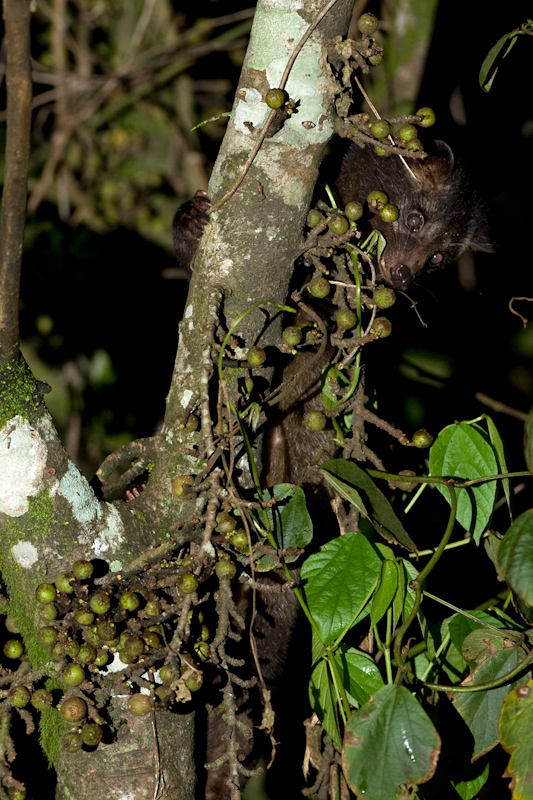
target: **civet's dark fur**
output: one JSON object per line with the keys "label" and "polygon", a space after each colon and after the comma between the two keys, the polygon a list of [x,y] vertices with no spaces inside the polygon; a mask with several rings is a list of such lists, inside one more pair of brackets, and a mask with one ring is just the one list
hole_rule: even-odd
{"label": "civet's dark fur", "polygon": [[[436,153],[423,160],[408,160],[410,172],[397,157],[379,158],[371,148],[351,144],[342,162],[335,188],[344,205],[353,199],[364,203],[369,193],[377,189],[385,191],[390,201],[399,207],[400,214],[396,223],[385,223],[376,213],[370,223],[384,233],[387,244],[379,264],[381,279],[399,289],[406,289],[420,272],[451,262],[466,250],[491,250],[485,228],[485,217],[463,166],[456,161],[450,148],[444,142],[435,142]],[[280,382],[298,374],[290,391],[283,394],[265,436],[263,451],[263,486],[271,486],[282,482],[303,483],[313,505],[313,494],[316,506],[316,485],[309,482],[306,472],[322,451],[326,457],[334,454],[334,446],[328,432],[311,432],[303,426],[304,413],[321,407],[319,378],[327,356],[318,362],[311,350],[302,350],[286,364],[280,375]],[[265,681],[273,688],[283,671],[290,640],[298,617],[298,605],[292,592],[258,594],[258,611],[255,622],[257,647]],[[204,227],[208,220],[206,213],[209,203],[205,192],[198,192],[192,200],[180,207],[172,224],[177,261],[189,272]],[[206,800],[225,800],[230,797],[227,767],[207,773]],[[221,738],[225,727],[216,715],[208,726],[207,760],[211,762],[223,755],[227,743]],[[239,701],[243,716],[257,724],[260,710],[249,707],[250,699],[245,691]],[[250,614],[250,597],[243,590],[238,604],[244,616]],[[249,755],[252,747],[250,737],[243,736],[240,746],[242,755]],[[279,580],[276,575],[263,577],[271,584]]]}
{"label": "civet's dark fur", "polygon": [[406,159],[407,166],[396,157],[380,157],[368,146],[363,149],[353,143],[343,159],[336,187],[344,204],[354,199],[364,202],[370,191],[381,190],[386,191],[390,202],[398,206],[401,214],[393,224],[384,222],[378,214],[374,215],[372,225],[384,233],[387,243],[379,266],[382,278],[396,288],[405,289],[421,270],[444,266],[454,261],[466,250],[491,250],[486,230],[485,214],[463,164],[457,161],[448,145],[441,141],[435,141],[436,154],[422,160]]}

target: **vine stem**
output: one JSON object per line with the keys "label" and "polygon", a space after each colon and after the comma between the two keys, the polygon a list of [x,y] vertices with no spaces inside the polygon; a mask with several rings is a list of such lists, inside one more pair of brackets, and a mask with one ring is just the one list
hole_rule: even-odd
{"label": "vine stem", "polygon": [[403,670],[403,665],[405,660],[402,656],[402,642],[405,634],[417,615],[420,607],[422,596],[422,587],[425,580],[436,565],[443,553],[451,535],[456,520],[457,506],[457,496],[453,482],[445,482],[450,494],[450,512],[448,522],[443,536],[435,552],[429,561],[413,583],[416,584],[416,592],[415,601],[409,615],[397,632],[394,645],[394,659],[398,667],[395,683],[399,683],[401,679]]}
{"label": "vine stem", "polygon": [[486,691],[500,686],[512,680],[517,675],[533,662],[533,647],[526,656],[516,667],[504,675],[491,681],[485,683],[469,685],[445,685],[429,683],[424,683],[425,687],[438,691],[443,691],[451,693],[460,693]]}

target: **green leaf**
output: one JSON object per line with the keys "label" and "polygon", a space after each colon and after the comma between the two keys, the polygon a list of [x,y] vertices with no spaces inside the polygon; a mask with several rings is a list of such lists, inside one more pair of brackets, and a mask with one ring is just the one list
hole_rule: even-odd
{"label": "green leaf", "polygon": [[492,86],[498,67],[495,67],[492,76],[488,77],[499,54],[508,40],[510,34],[504,34],[490,50],[482,64],[479,75],[479,82],[484,91],[488,92]]}
{"label": "green leaf", "polygon": [[[407,616],[409,612],[405,613],[405,606],[407,587],[407,581],[405,563],[403,559],[399,559],[397,563],[398,580],[396,592],[393,601],[393,629],[396,628],[398,621],[402,615]],[[411,589],[412,600],[414,603],[415,592]],[[408,578],[410,582],[413,578]]]}
{"label": "green leaf", "polygon": [[[282,508],[280,516],[281,529],[278,533],[278,540],[280,548],[303,548],[311,542],[313,534],[313,527],[311,518],[307,509],[305,494],[301,487],[297,487],[293,495],[287,504]],[[295,560],[298,556],[284,558],[287,562]]]}
{"label": "green leaf", "polygon": [[357,490],[332,474],[328,472],[329,473],[323,473],[327,481],[341,497],[351,503],[359,512],[363,516],[368,519],[370,519],[369,515],[361,496]]}
{"label": "green leaf", "polygon": [[330,411],[336,408],[339,404],[339,400],[346,391],[350,383],[350,374],[345,370],[340,370],[335,366],[328,363],[324,369],[321,376],[322,394],[322,399],[325,409]]}
{"label": "green leaf", "polygon": [[524,424],[524,454],[528,470],[533,474],[533,407],[527,414]]}
{"label": "green leaf", "polygon": [[392,602],[398,587],[398,575],[399,571],[398,566],[395,560],[387,559],[382,563],[381,575],[379,584],[373,597],[371,611],[371,625],[374,626],[386,613]]}
{"label": "green leaf", "polygon": [[378,488],[367,473],[356,464],[342,459],[333,459],[322,464],[320,471],[329,482],[331,476],[336,476],[346,483],[356,487],[366,493],[371,510],[370,520],[377,531],[386,539],[395,543],[399,543],[411,551],[416,551],[417,547],[394,512],[389,502],[385,496]]}
{"label": "green leaf", "polygon": [[[474,744],[472,759],[476,759],[493,748],[499,741],[498,723],[503,702],[506,695],[512,690],[508,684],[488,690],[476,692],[451,694],[455,707],[469,728],[474,738]],[[480,663],[465,680],[462,685],[470,685],[488,682],[502,676],[512,670],[518,664],[519,648],[512,647],[503,649],[493,653]]]}
{"label": "green leaf", "polygon": [[317,553],[310,556],[302,566],[301,577],[308,607],[319,629],[322,640],[326,644],[331,643],[352,626],[363,611],[366,599],[380,574],[382,559],[376,549],[362,533],[348,533],[323,546]]}
{"label": "green leaf", "polygon": [[501,746],[512,755],[505,774],[511,778],[511,785],[513,789],[513,797],[517,800],[533,800],[533,783],[531,779],[533,772],[533,681],[529,680],[511,691],[504,700],[499,725]]}
{"label": "green leaf", "polygon": [[405,619],[410,613],[413,607],[416,597],[416,592],[410,585],[418,576],[418,570],[408,561],[404,559],[397,560],[399,576],[398,585],[398,589],[393,602],[394,625],[395,627],[401,615]]}
{"label": "green leaf", "polygon": [[[312,521],[307,509],[304,490],[291,484],[279,484],[263,492],[261,498],[265,501],[276,498],[276,507],[267,507],[266,512],[270,523],[274,528],[277,544],[280,549],[296,548],[303,549],[311,542],[313,533]],[[257,562],[257,568],[261,571],[267,571],[279,565],[278,560],[268,556],[262,556]],[[285,562],[290,563],[298,559],[298,555],[285,556]],[[263,523],[260,517],[256,515],[256,522],[261,527]]]}
{"label": "green leaf", "polygon": [[462,651],[465,658],[470,662],[479,663],[496,649],[502,649],[509,646],[510,643],[522,645],[525,641],[525,635],[517,630],[501,628],[498,632],[484,627],[471,632],[463,641]]}
{"label": "green leaf", "polygon": [[533,607],[533,510],[528,510],[519,516],[508,529],[498,550],[498,562],[506,580],[516,594],[529,606]]}
{"label": "green leaf", "polygon": [[254,568],[259,572],[268,572],[274,569],[279,568],[279,560],[273,557],[269,554],[263,554],[255,563]]}
{"label": "green leaf", "polygon": [[[503,442],[494,422],[490,416],[486,415],[485,416],[487,423],[490,441],[495,451],[498,463],[498,471],[502,473],[508,473],[508,468],[507,467]],[[511,509],[511,500],[510,483],[508,478],[503,478],[501,481],[510,515],[512,520]]]}
{"label": "green leaf", "polygon": [[341,643],[334,656],[345,688],[350,697],[358,706],[366,703],[373,694],[384,685],[383,679],[379,670],[371,656],[345,644]]}
{"label": "green leaf", "polygon": [[489,776],[489,771],[490,765],[488,761],[485,765],[481,763],[469,765],[468,770],[469,775],[474,773],[476,777],[470,777],[467,779],[456,782],[452,781],[453,788],[463,800],[474,800],[486,782]]}
{"label": "green leaf", "polygon": [[337,746],[341,747],[341,737],[337,713],[337,707],[334,696],[332,683],[330,679],[329,668],[326,660],[322,660],[315,668],[312,673],[309,686],[309,697],[311,706],[313,710],[319,718],[326,732]]}
{"label": "green leaf", "polygon": [[[430,453],[430,475],[435,476],[452,477],[464,480],[471,480],[496,474],[498,470],[494,449],[488,441],[479,426],[463,422],[446,427],[439,435],[432,446]],[[475,542],[479,542],[493,512],[496,493],[496,482],[492,481],[463,489],[457,489],[457,519],[462,526],[473,535]],[[439,490],[450,503],[449,493],[445,486],[438,485]]]}
{"label": "green leaf", "polygon": [[[448,625],[448,630],[452,643],[465,660],[468,660],[463,650],[464,641],[473,631],[480,630],[485,630],[487,638],[495,634],[483,625],[484,622],[495,628],[503,628],[503,622],[485,612],[474,610],[468,612],[480,621],[478,622],[466,616],[458,613],[449,618]],[[472,663],[476,660],[472,658]]]}
{"label": "green leaf", "polygon": [[429,717],[415,698],[404,686],[388,685],[377,691],[370,702],[357,711],[348,722],[344,738],[342,755],[344,774],[351,789],[359,797],[369,800],[395,800],[398,788],[402,785],[410,786],[428,781],[434,773],[440,751],[440,739]]}

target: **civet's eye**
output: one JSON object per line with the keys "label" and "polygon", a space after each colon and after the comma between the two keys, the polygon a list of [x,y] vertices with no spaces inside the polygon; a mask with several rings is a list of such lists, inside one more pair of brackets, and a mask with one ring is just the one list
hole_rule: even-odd
{"label": "civet's eye", "polygon": [[444,260],[444,255],[440,252],[435,253],[428,259],[427,264],[428,267],[437,267],[441,266]]}
{"label": "civet's eye", "polygon": [[413,211],[408,214],[406,220],[407,224],[411,231],[415,233],[419,231],[423,227],[425,220],[422,214],[417,211]]}

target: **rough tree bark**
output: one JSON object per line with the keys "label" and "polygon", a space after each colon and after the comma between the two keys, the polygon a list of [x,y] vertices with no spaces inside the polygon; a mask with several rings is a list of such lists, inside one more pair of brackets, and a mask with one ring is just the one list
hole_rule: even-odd
{"label": "rough tree bark", "polygon": [[[212,436],[209,410],[213,368],[211,348],[222,307],[226,327],[253,304],[286,299],[293,261],[301,245],[301,232],[325,146],[333,131],[333,89],[323,54],[324,44],[334,36],[346,33],[352,0],[339,0],[303,47],[290,74],[286,92],[299,101],[298,112],[289,118],[278,133],[265,141],[236,194],[212,216],[201,246],[188,299],[162,433],[135,446],[144,465],[150,460],[154,465],[147,488],[131,503],[101,501],[65,452],[43,400],[43,387],[32,377],[14,344],[13,323],[3,327],[2,353],[10,352],[0,368],[0,565],[9,600],[9,610],[18,620],[31,666],[34,670],[49,662],[49,651],[36,641],[36,585],[69,568],[75,559],[105,559],[112,575],[128,576],[144,566],[158,547],[174,549],[196,538],[199,560],[206,555],[196,522],[206,510],[201,501],[176,499],[171,490],[176,474],[195,475],[198,470],[198,452],[211,453]],[[89,800],[93,798],[154,797],[190,800],[194,797],[193,714],[163,712],[133,719],[120,698],[115,701],[116,718],[127,717],[129,726],[121,726],[117,740],[90,753],[64,754],[58,745],[64,727],[56,708],[42,713],[41,739],[47,755],[58,771],[58,799]],[[227,133],[210,183],[210,197],[216,202],[234,183],[269,114],[263,99],[266,89],[276,86],[291,54],[322,4],[319,0],[305,0],[297,5],[285,0],[275,3],[259,3],[251,39]],[[268,306],[249,314],[236,331],[247,348],[256,343],[273,313]],[[11,94],[8,127],[13,132],[19,113],[29,119],[29,99],[21,96],[14,104]],[[201,430],[190,433],[182,424],[194,409],[203,412]],[[14,203],[20,213],[26,198],[16,200],[6,182],[3,211]],[[5,249],[21,251],[21,225]],[[28,10],[28,3],[4,1],[6,18],[10,7]],[[275,333],[275,324],[261,336],[261,346],[268,345]],[[7,24],[8,72],[14,45]],[[14,275],[6,255],[2,275]],[[7,223],[3,221],[2,239],[8,242]],[[120,463],[120,453],[112,463]]]}

